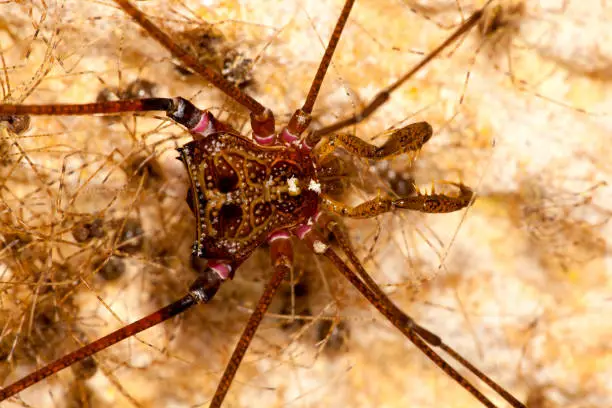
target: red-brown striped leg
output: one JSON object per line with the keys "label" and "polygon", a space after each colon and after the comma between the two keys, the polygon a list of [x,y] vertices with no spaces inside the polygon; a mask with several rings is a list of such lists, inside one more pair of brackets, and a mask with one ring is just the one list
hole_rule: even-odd
{"label": "red-brown striped leg", "polygon": [[321,211],[316,217],[315,222],[318,227],[323,230],[329,231],[333,236],[342,250],[347,256],[349,260],[355,267],[359,276],[366,284],[366,285],[380,297],[386,296],[385,295],[376,283],[362,266],[360,261],[354,252],[350,241],[336,220],[331,216]]}
{"label": "red-brown striped leg", "polygon": [[[303,229],[299,235],[310,247],[315,254],[322,255],[328,258],[362,295],[432,361],[465,389],[481,402],[484,406],[492,408],[497,407],[457,371],[441,358],[427,343],[437,346],[443,343],[439,337],[417,325],[412,319],[395,306],[370,278],[369,282],[378,288],[373,290],[353,271],[347,265],[324,241],[321,235],[312,229]],[[514,408],[525,408],[525,406],[514,397],[505,392],[502,396],[508,396],[508,401]],[[470,363],[467,368],[474,368]],[[457,361],[464,362],[464,358]]]}
{"label": "red-brown striped leg", "polygon": [[[312,119],[311,114],[322,84],[345,25],[347,21],[355,0],[346,0],[333,32],[327,46],[323,57],[313,80],[307,97],[301,109],[295,111],[286,128],[281,132],[281,136],[284,142],[291,143],[297,140],[300,136],[308,127]],[[310,147],[315,146],[312,143]]]}
{"label": "red-brown striped leg", "polygon": [[211,402],[210,407],[220,407],[227,393],[240,364],[273,298],[279,287],[289,273],[292,267],[293,253],[290,235],[284,231],[280,231],[272,234],[269,238],[271,256],[274,269],[274,274],[266,286],[253,313],[252,313],[228,363]]}
{"label": "red-brown striped leg", "polygon": [[29,115],[44,115],[61,116],[78,115],[111,114],[137,112],[162,111],[173,121],[186,127],[196,140],[216,132],[240,133],[227,124],[217,119],[207,110],[201,110],[187,100],[181,97],[175,98],[148,98],[80,104],[27,105],[0,104],[0,115],[18,116]]}
{"label": "red-brown striped leg", "polygon": [[254,132],[263,131],[269,132],[265,136],[273,133],[274,129],[274,118],[270,110],[266,108],[254,99],[226,79],[218,72],[211,68],[199,63],[196,58],[191,55],[182,48],[167,34],[162,31],[137,8],[131,4],[128,0],[114,0],[123,10],[127,14],[150,35],[164,47],[186,67],[192,70],[210,82],[227,95],[246,108],[251,112],[252,123]]}
{"label": "red-brown striped leg", "polygon": [[[514,407],[522,407],[522,404],[506,390],[460,355],[453,349],[442,341],[440,337],[419,325],[414,320],[396,307],[397,312],[403,314],[406,320],[410,321],[415,330],[429,345],[440,348],[465,367],[475,375]],[[322,213],[316,219],[317,225],[327,230],[332,233],[338,244],[356,270],[358,275],[377,296],[384,301],[387,297],[385,294],[367,272],[356,255],[348,238],[345,233],[336,221],[327,214]]]}
{"label": "red-brown striped leg", "polygon": [[168,112],[174,105],[173,99],[167,98],[146,98],[144,99],[137,99],[81,104],[64,104],[42,105],[22,105],[0,104],[0,114],[5,115],[52,115],[56,116],[104,114],[112,114],[133,112],[162,111]]}
{"label": "red-brown striped leg", "polygon": [[229,125],[215,118],[213,114],[206,110],[201,110],[188,100],[181,97],[177,97],[172,99],[173,104],[171,108],[166,111],[167,116],[175,122],[185,126],[190,132],[195,140],[205,138],[214,133],[219,132],[224,132],[238,134],[240,133],[234,129]]}
{"label": "red-brown striped leg", "polygon": [[208,268],[202,276],[195,281],[187,295],[175,302],[137,321],[91,343],[39,369],[18,381],[0,390],[0,402],[38,382],[88,357],[144,330],[154,326],[179,314],[199,303],[208,303],[213,297],[224,280],[213,268]]}

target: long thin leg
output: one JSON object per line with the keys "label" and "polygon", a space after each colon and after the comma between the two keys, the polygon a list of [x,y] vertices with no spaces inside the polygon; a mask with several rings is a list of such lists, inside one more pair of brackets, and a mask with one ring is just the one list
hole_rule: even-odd
{"label": "long thin leg", "polygon": [[340,226],[337,221],[324,212],[318,214],[316,221],[316,225],[321,228],[330,232],[336,240],[342,251],[346,254],[350,261],[355,267],[359,276],[368,286],[372,290],[380,297],[386,296],[367,272],[362,266],[353,249],[350,241],[345,233]]}
{"label": "long thin leg", "polygon": [[181,313],[199,303],[208,303],[217,291],[223,281],[215,271],[209,268],[202,276],[195,281],[187,295],[171,304],[143,318],[120,329],[60,358],[12,384],[0,390],[0,402],[38,382],[78,362],[125,339],[171,318]]}
{"label": "long thin leg", "polygon": [[[323,243],[323,238],[312,229],[300,236],[311,248],[314,253],[327,257],[335,266],[368,301],[375,307],[434,363],[476,398],[484,405],[491,408],[497,407],[458,372],[441,358],[427,343],[432,343],[437,346],[441,341],[437,336],[415,324],[413,320],[398,309],[386,296],[381,297],[364,283],[344,262],[331,248]],[[511,405],[516,408],[525,408],[525,406],[513,397],[508,394]],[[378,289],[379,293],[384,293]]]}
{"label": "long thin leg", "polygon": [[81,104],[30,105],[20,105],[0,104],[0,115],[76,115],[109,114],[132,112],[164,111],[169,118],[187,128],[195,138],[204,137],[213,132],[220,131],[239,133],[228,125],[218,120],[208,111],[199,109],[186,99],[178,97],[176,98],[149,98]]}
{"label": "long thin leg", "polygon": [[[291,142],[299,138],[302,133],[306,130],[312,119],[311,114],[323,81],[345,25],[347,21],[355,0],[346,0],[333,32],[327,46],[312,83],[306,99],[301,109],[296,110],[292,116],[289,123],[282,133],[283,139],[287,142]],[[309,145],[314,147],[314,144]]]}
{"label": "long thin leg", "polygon": [[311,113],[328,68],[345,25],[348,19],[349,15],[354,3],[354,0],[347,0],[344,5],[329,42],[312,83],[307,97],[302,107],[303,111],[310,114]]}
{"label": "long thin leg", "polygon": [[162,111],[168,111],[173,105],[173,100],[169,98],[145,98],[145,99],[110,101],[94,103],[80,104],[29,105],[0,104],[0,114],[5,115],[80,115],[105,114],[111,114],[131,112]]}
{"label": "long thin leg", "polygon": [[274,268],[274,274],[266,286],[253,313],[252,313],[227,365],[211,402],[210,407],[220,407],[227,393],[240,364],[273,298],[279,287],[291,270],[293,255],[290,237],[288,233],[284,232],[277,232],[269,239],[271,256]]}
{"label": "long thin leg", "polygon": [[[258,102],[235,86],[212,68],[200,64],[196,59],[181,48],[168,35],[163,32],[127,0],[114,0],[137,23],[186,66],[190,68],[203,77],[229,96],[251,111],[252,115],[257,118],[259,127],[263,126],[270,127],[270,120],[273,131],[274,121],[271,112]],[[67,109],[73,106],[87,106],[88,108],[73,109],[62,112],[53,106],[29,105],[30,106],[38,106],[38,111],[20,111],[10,107],[20,105],[0,105],[0,112],[8,114],[24,114],[28,113],[46,115],[52,114],[57,115],[84,115],[94,113],[106,113],[133,112],[149,110],[166,110],[164,109],[149,109],[139,106],[136,100],[130,101],[120,101],[101,103],[94,103],[82,105],[57,105]],[[163,98],[148,98],[152,99],[165,99]]]}
{"label": "long thin leg", "polygon": [[459,187],[459,194],[455,196],[434,193],[430,194],[424,194],[418,193],[414,196],[395,199],[379,196],[354,207],[348,206],[342,203],[332,199],[324,194],[321,194],[321,208],[339,215],[354,218],[370,218],[390,211],[394,209],[406,209],[428,213],[445,213],[457,211],[469,205],[473,198],[473,191],[465,185],[458,183],[447,183]]}
{"label": "long thin leg", "polygon": [[359,123],[367,118],[371,115],[390,98],[391,93],[409,79],[424,66],[439,55],[443,50],[458,39],[476,25],[483,15],[485,9],[492,0],[489,0],[483,7],[475,12],[440,45],[426,56],[409,71],[393,83],[379,92],[365,108],[360,112],[348,118],[339,121],[333,124],[313,132],[308,135],[306,142],[309,146],[315,146],[323,136],[330,134],[345,127]]}
{"label": "long thin leg", "polygon": [[[398,313],[404,314],[406,320],[410,321],[412,326],[419,332],[422,338],[432,346],[440,348],[465,367],[513,406],[523,406],[516,399],[501,386],[465,359],[449,346],[444,343],[440,337],[419,325],[410,317],[406,315],[399,309],[397,309]],[[367,272],[356,255],[348,238],[337,222],[325,214],[321,214],[317,219],[317,224],[322,225],[333,234],[340,247],[356,270],[359,276],[381,301],[385,301],[388,297],[380,288]]]}
{"label": "long thin leg", "polygon": [[263,114],[266,108],[254,99],[242,91],[219,73],[213,69],[199,63],[196,59],[175,43],[173,39],[167,34],[162,31],[137,8],[131,4],[128,0],[114,0],[123,10],[127,14],[150,35],[169,51],[172,55],[183,63],[187,67],[191,69],[200,75],[234,100],[248,109],[253,113],[257,115]]}

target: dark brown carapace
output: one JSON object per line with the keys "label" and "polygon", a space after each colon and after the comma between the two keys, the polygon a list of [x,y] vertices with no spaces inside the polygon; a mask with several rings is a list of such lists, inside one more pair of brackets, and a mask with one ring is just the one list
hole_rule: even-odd
{"label": "dark brown carapace", "polygon": [[318,184],[316,170],[309,154],[293,146],[287,147],[258,145],[238,134],[229,131],[212,134],[193,141],[179,149],[180,157],[187,169],[191,185],[187,201],[196,218],[196,237],[193,250],[196,256],[232,263],[232,271],[259,246],[266,241],[271,232],[303,224],[317,212],[318,196],[310,184]]}
{"label": "dark brown carapace", "polygon": [[[233,84],[217,71],[201,63],[181,47],[127,0],[114,0],[128,15],[188,68],[206,79],[250,112],[252,138],[244,136],[206,110],[200,110],[184,98],[150,98],[110,101],[79,105],[0,105],[0,115],[81,115],[129,112],[162,111],[173,121],[187,128],[194,140],[177,149],[188,173],[190,185],[187,201],[196,218],[196,235],[192,255],[209,261],[186,295],[169,305],[55,361],[1,390],[0,400],[4,400],[37,382],[116,343],[168,319],[200,303],[209,303],[221,285],[233,277],[240,265],[262,244],[268,242],[274,271],[239,340],[211,401],[212,408],[221,405],[249,345],[275,294],[291,270],[293,259],[292,238],[300,239],[315,255],[324,257],[381,313],[431,360],[487,407],[496,406],[433,349],[438,347],[489,386],[514,407],[525,407],[517,399],[462,357],[437,336],[420,325],[393,304],[365,270],[352,248],[351,242],[337,221],[337,217],[368,218],[399,209],[431,213],[445,213],[459,210],[471,204],[473,192],[461,183],[450,183],[457,189],[453,194],[434,193],[423,194],[416,190],[399,197],[381,194],[356,206],[349,206],[332,197],[334,182],[343,176],[344,168],[335,153],[340,148],[353,157],[379,161],[420,150],[433,134],[432,126],[425,122],[414,123],[388,132],[386,142],[380,146],[374,146],[353,135],[335,131],[363,120],[388,100],[392,92],[451,43],[458,39],[480,20],[484,10],[475,12],[452,35],[411,70],[381,92],[358,114],[321,129],[309,131],[313,108],[324,77],[353,5],[353,0],[346,1],[304,103],[292,116],[287,126],[277,132],[273,113]],[[118,239],[126,245],[140,234],[132,232]],[[329,235],[344,254],[346,261],[328,243]]]}

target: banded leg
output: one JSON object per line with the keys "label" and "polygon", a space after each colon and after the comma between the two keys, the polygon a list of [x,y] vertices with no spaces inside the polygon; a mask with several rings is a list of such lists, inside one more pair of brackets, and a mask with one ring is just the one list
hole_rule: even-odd
{"label": "banded leg", "polygon": [[[433,362],[484,405],[490,408],[496,408],[494,404],[457,371],[439,356],[430,346],[441,347],[445,350],[452,350],[451,354],[454,358],[458,354],[444,343],[439,337],[418,325],[391,302],[371,279],[369,280],[377,289],[372,289],[352,270],[348,266],[324,241],[320,234],[312,229],[309,229],[300,235],[315,254],[322,255],[329,259],[335,266],[365,298]],[[523,404],[500,387],[496,386],[503,390],[501,394],[514,408],[526,408]],[[482,374],[475,367],[459,356],[459,363],[467,363],[466,367],[477,374]],[[366,274],[365,270],[361,271]]]}
{"label": "banded leg", "polygon": [[252,313],[227,365],[211,402],[210,407],[220,407],[227,393],[240,364],[274,296],[281,284],[289,273],[292,267],[293,254],[290,235],[286,232],[282,231],[271,235],[269,239],[271,256],[274,269],[274,274],[266,286],[253,313]]}
{"label": "banded leg", "polygon": [[230,132],[237,134],[238,132],[226,124],[218,120],[208,111],[198,109],[189,101],[181,97],[175,98],[150,98],[78,104],[32,105],[22,105],[0,104],[0,115],[39,115],[68,116],[102,114],[111,114],[135,112],[163,111],[173,121],[186,127],[196,138],[205,136],[216,131]]}
{"label": "banded leg", "polygon": [[199,303],[207,303],[212,299],[224,280],[219,274],[214,267],[209,267],[192,285],[188,294],[171,304],[141,319],[126,326],[58,359],[10,385],[0,390],[0,402],[16,394],[34,384],[82,360],[123,340],[169,319],[183,312]]}
{"label": "banded leg", "polygon": [[455,196],[434,193],[430,194],[424,194],[418,193],[414,196],[395,199],[387,197],[383,197],[379,196],[354,207],[348,206],[327,196],[322,194],[321,208],[330,212],[343,216],[354,218],[371,218],[384,213],[397,209],[407,209],[427,213],[445,213],[457,211],[468,206],[472,201],[474,194],[470,188],[460,183],[449,183],[459,188],[459,194]]}
{"label": "banded leg", "polygon": [[317,147],[316,152],[319,156],[321,161],[331,154],[337,147],[342,147],[354,156],[375,160],[381,160],[388,159],[403,153],[414,152],[419,151],[426,142],[431,138],[433,131],[431,126],[426,122],[416,122],[408,125],[402,128],[387,132],[387,141],[380,147],[370,144],[355,136],[348,134],[337,134],[331,135]]}
{"label": "banded leg", "polygon": [[0,115],[42,115],[65,116],[89,115],[98,114],[112,114],[134,112],[161,111],[167,111],[173,107],[173,100],[169,98],[146,98],[144,99],[123,100],[81,104],[29,105],[0,104]]}
{"label": "banded leg", "polygon": [[[351,11],[354,4],[355,0],[345,0],[343,8],[337,21],[318,68],[305,101],[302,107],[294,112],[287,126],[281,133],[282,137],[284,141],[290,143],[298,139],[307,128],[312,120],[311,114],[325,76],[342,33]],[[314,143],[308,146],[314,146]]]}
{"label": "banded leg", "polygon": [[[403,315],[405,320],[411,323],[409,326],[413,327],[417,334],[431,346],[440,348],[465,367],[487,385],[501,396],[514,407],[522,407],[522,404],[506,390],[460,355],[453,349],[442,341],[440,337],[419,325],[410,317],[398,308],[394,308],[396,312]],[[316,220],[317,225],[322,227],[330,232],[336,240],[338,244],[356,270],[358,275],[375,295],[383,302],[387,301],[391,303],[387,296],[367,272],[356,255],[353,249],[349,239],[338,223],[331,217],[325,214],[321,213]]]}

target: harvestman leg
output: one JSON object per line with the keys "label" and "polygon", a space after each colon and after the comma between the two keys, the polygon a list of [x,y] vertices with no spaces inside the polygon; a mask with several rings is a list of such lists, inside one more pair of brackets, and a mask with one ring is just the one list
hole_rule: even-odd
{"label": "harvestman leg", "polygon": [[[495,391],[514,407],[523,407],[522,404],[502,387],[460,355],[453,349],[442,341],[440,337],[419,325],[410,317],[398,308],[393,306],[395,312],[401,314],[406,321],[410,323],[405,325],[412,330],[431,346],[439,348],[443,350],[475,375],[482,381]],[[353,249],[349,239],[338,223],[331,217],[324,213],[320,213],[316,220],[316,224],[331,233],[338,243],[338,244],[356,270],[357,274],[381,302],[387,302],[392,305],[391,301],[367,272],[356,255]]]}
{"label": "harvestman leg", "polygon": [[363,269],[356,257],[352,254],[360,274],[367,277],[365,282],[353,271],[346,264],[325,242],[323,237],[317,232],[310,228],[300,236],[315,254],[326,256],[334,265],[366,299],[430,359],[452,378],[479,400],[484,405],[491,408],[497,407],[458,372],[441,358],[428,344],[442,349],[463,364],[471,371],[501,395],[509,403],[516,408],[526,408],[523,404],[461,357],[451,348],[447,345],[436,335],[418,325],[408,316],[395,306]]}
{"label": "harvestman leg", "polygon": [[[187,67],[194,71],[251,112],[251,126],[256,140],[269,138],[274,134],[275,126],[274,116],[271,111],[234,85],[213,69],[201,64],[191,55],[174,42],[170,36],[162,31],[137,8],[132,5],[128,0],[114,0],[123,10],[127,14],[149,34]],[[0,113],[10,115],[88,115],[100,113],[105,114],[110,114],[126,112],[167,111],[171,102],[166,98],[149,98],[140,100],[116,101],[75,105],[71,104],[47,106],[43,105],[0,105]]]}
{"label": "harvestman leg", "polygon": [[[286,232],[273,233],[269,240],[272,246],[271,253],[276,274],[268,284],[238,343],[228,364],[211,403],[211,407],[219,407],[224,399],[242,359],[252,339],[256,329],[260,323],[273,297],[284,277],[291,269],[292,252],[289,236]],[[281,137],[287,142],[295,141],[308,126],[311,120],[311,113],[326,72],[331,61],[334,52],[355,0],[346,0],[340,15],[313,80],[307,97],[301,109],[296,110],[287,126],[281,133]]]}
{"label": "harvestman leg", "polygon": [[[355,268],[363,282],[354,273],[327,245],[323,251],[314,244],[324,242],[314,231],[304,237],[310,244],[313,252],[327,256],[359,291],[418,347],[448,374],[487,406],[494,406],[489,400],[449,366],[430,348],[421,339],[435,347],[439,347],[468,369],[494,390],[514,407],[524,407],[523,404],[443,342],[439,337],[420,326],[396,307],[391,302],[365,270],[355,254],[349,241],[337,223],[324,213],[320,213],[316,222],[332,233]],[[318,149],[323,158],[338,146],[342,146],[352,154],[362,157],[377,160],[388,158],[403,153],[419,150],[429,139],[432,133],[430,125],[426,123],[415,123],[391,133],[386,143],[380,147],[373,146],[352,135],[332,135]],[[385,199],[380,197],[355,207],[348,207],[329,199],[323,199],[329,210],[346,216],[358,218],[368,218],[390,210],[394,207],[411,209],[426,212],[449,212],[458,210],[468,205],[473,197],[472,190],[460,184],[454,183],[460,190],[459,196],[453,197],[438,194],[422,195],[397,200]],[[314,146],[325,136],[343,128],[361,122],[371,115],[390,98],[390,94],[435,57],[444,49],[468,31],[480,20],[490,1],[462,24],[452,35],[408,72],[391,85],[379,92],[362,111],[348,118],[309,134],[306,140],[307,145]],[[403,322],[402,326],[413,333],[408,333],[395,322]]]}
{"label": "harvestman leg", "polygon": [[441,53],[444,49],[457,40],[477,24],[484,14],[484,10],[488,7],[492,0],[488,0],[484,6],[475,12],[442,43],[426,56],[409,71],[389,86],[383,89],[359,112],[348,118],[344,119],[318,130],[312,132],[307,136],[306,141],[307,145],[314,146],[320,141],[322,137],[349,126],[360,123],[371,115],[389,99],[392,93],[417,72]]}
{"label": "harvestman leg", "polygon": [[274,134],[275,126],[274,116],[270,109],[266,108],[253,98],[241,90],[236,86],[227,80],[219,73],[213,69],[201,64],[190,54],[178,45],[172,38],[157,27],[146,15],[127,0],[114,0],[122,9],[126,13],[150,35],[186,67],[192,70],[204,78],[227,95],[246,108],[251,112],[251,126],[255,136],[263,138],[268,138]]}
{"label": "harvestman leg", "polygon": [[40,369],[0,390],[0,401],[7,399],[32,385],[84,359],[121,341],[169,319],[183,312],[200,303],[207,303],[212,299],[219,288],[223,280],[214,268],[209,266],[206,270],[192,285],[187,295],[167,306],[162,308],[155,312],[89,344],[52,362]]}
{"label": "harvestman leg", "polygon": [[230,387],[234,377],[247,350],[272,300],[280,285],[289,274],[292,268],[293,255],[293,251],[291,243],[291,237],[286,231],[282,231],[272,234],[268,241],[270,244],[270,253],[274,270],[274,275],[269,281],[246,325],[220,380],[210,405],[210,408],[215,408],[220,407]]}
{"label": "harvestman leg", "polygon": [[[201,302],[208,302],[216,292],[223,281],[210,265],[204,277],[197,280],[189,294],[172,304],[53,362],[28,376],[0,390],[0,401],[5,399],[21,391],[31,385],[79,361],[124,339],[162,322]],[[167,116],[191,130],[198,125],[199,119],[204,115],[208,116],[208,112],[202,112],[202,115],[192,115],[194,106],[182,98],[149,98],[145,99],[73,105],[0,105],[0,112],[12,115],[88,115],[96,113],[107,113],[157,111],[165,111]],[[280,283],[278,277],[282,271],[289,272],[285,260],[288,252],[279,248],[273,256],[278,267],[275,275],[266,288],[254,315],[250,320],[221,381],[211,406],[220,406],[240,362],[251,340],[252,336]],[[352,7],[354,0],[347,0],[312,84],[306,101],[301,109],[297,110],[285,131],[292,137],[301,135],[311,120],[310,114],[335,48]],[[247,96],[236,87],[224,87],[219,87],[239,103],[246,101],[244,105],[251,110],[252,126],[255,134],[257,126],[263,126],[275,130],[272,113],[253,100],[254,105],[248,106],[250,97],[241,100],[241,96]],[[167,35],[159,30],[140,11],[124,0],[115,1],[144,28],[167,48],[172,49],[173,42]],[[208,75],[205,70],[199,74],[212,81],[219,80],[221,84],[225,79],[220,80],[218,74]],[[184,56],[183,62],[191,63],[189,56],[177,46],[177,55]],[[265,118],[260,121],[256,117],[258,113]],[[194,69],[200,66],[194,62]],[[237,93],[233,96],[234,88]],[[202,279],[209,279],[201,283]]]}

